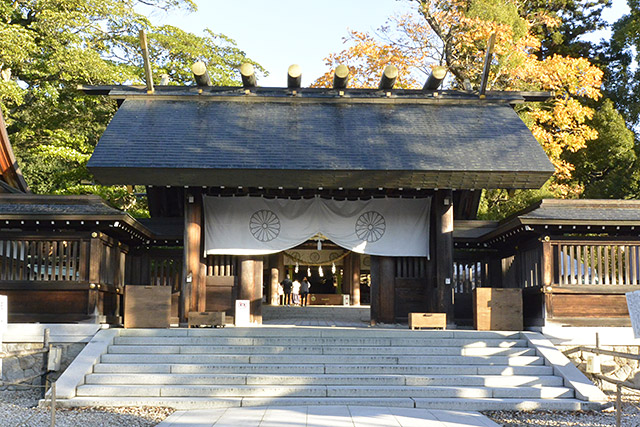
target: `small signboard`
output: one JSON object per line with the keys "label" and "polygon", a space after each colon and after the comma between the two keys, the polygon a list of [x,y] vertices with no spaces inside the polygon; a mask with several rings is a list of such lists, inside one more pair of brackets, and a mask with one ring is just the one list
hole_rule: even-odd
{"label": "small signboard", "polygon": [[636,291],[632,292],[625,293],[626,296],[627,304],[635,337],[640,339],[640,291]]}
{"label": "small signboard", "polygon": [[250,326],[250,300],[236,300],[235,311],[235,326]]}

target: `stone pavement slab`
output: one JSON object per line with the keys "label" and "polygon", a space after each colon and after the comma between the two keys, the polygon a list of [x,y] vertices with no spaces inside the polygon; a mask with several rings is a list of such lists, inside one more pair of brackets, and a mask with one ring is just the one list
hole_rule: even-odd
{"label": "stone pavement slab", "polygon": [[220,409],[184,411],[177,411],[157,426],[159,427],[221,427],[225,426],[246,427],[388,427],[497,427],[500,426],[478,412],[469,412],[412,408],[351,406],[341,405],[328,405],[324,406],[310,406],[288,407],[279,406],[238,408],[239,407]]}

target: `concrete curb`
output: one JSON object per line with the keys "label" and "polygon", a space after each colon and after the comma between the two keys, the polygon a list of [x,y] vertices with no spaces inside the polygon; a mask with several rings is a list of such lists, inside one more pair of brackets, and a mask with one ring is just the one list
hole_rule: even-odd
{"label": "concrete curb", "polygon": [[565,386],[573,388],[576,394],[576,398],[584,401],[601,403],[604,407],[610,405],[605,394],[596,386],[561,352],[547,339],[541,334],[536,332],[522,331],[521,334],[538,353],[544,358],[547,365],[554,366],[554,374],[563,378]]}
{"label": "concrete curb", "polygon": [[[120,329],[109,329],[98,331],[91,340],[69,366],[56,382],[56,399],[70,399],[76,396],[76,386],[84,384],[85,375],[91,373],[94,365],[99,361],[101,356],[107,352],[108,347],[119,334]],[[48,391],[45,397],[45,401],[50,398],[50,391]],[[42,406],[44,401],[40,401]]]}

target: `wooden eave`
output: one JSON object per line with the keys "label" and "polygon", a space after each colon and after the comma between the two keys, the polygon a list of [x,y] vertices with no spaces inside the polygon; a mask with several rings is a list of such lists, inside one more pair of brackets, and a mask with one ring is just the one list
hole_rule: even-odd
{"label": "wooden eave", "polygon": [[29,189],[27,184],[21,172],[14,155],[10,142],[6,128],[6,124],[3,117],[1,109],[0,110],[0,174],[2,179],[10,186],[14,188],[19,192],[28,193]]}

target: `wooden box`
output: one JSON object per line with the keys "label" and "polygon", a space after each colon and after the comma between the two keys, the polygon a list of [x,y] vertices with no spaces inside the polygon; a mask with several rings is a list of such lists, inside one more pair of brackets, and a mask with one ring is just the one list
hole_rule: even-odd
{"label": "wooden box", "polygon": [[522,289],[504,288],[476,288],[473,293],[474,327],[478,330],[523,330],[523,314]]}
{"label": "wooden box", "polygon": [[188,317],[188,327],[196,326],[196,327],[200,326],[225,327],[225,312],[189,312]]}
{"label": "wooden box", "polygon": [[446,313],[409,313],[409,328],[413,330],[423,328],[439,328],[446,329]]}
{"label": "wooden box", "polygon": [[124,328],[167,328],[170,326],[171,304],[171,294],[172,290],[170,286],[145,286],[130,285],[125,286],[124,303]]}

